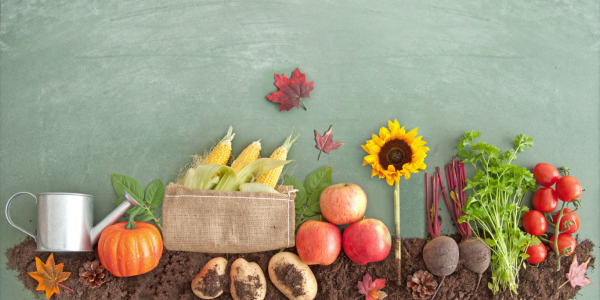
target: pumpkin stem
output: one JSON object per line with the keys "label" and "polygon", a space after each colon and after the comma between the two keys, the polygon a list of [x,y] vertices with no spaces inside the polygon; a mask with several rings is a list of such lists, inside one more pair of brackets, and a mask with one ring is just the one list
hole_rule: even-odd
{"label": "pumpkin stem", "polygon": [[131,230],[136,229],[135,221],[134,220],[135,214],[131,214],[129,218],[129,222],[125,225],[125,228]]}

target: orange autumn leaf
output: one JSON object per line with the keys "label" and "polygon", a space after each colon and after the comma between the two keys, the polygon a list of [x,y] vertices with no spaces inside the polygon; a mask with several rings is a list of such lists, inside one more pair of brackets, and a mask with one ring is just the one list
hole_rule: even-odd
{"label": "orange autumn leaf", "polygon": [[39,284],[36,290],[44,290],[46,293],[47,300],[55,293],[60,294],[59,285],[64,287],[60,282],[67,280],[71,273],[69,272],[63,272],[63,263],[56,265],[52,253],[48,258],[48,259],[45,265],[40,259],[36,257],[36,262],[37,272],[28,272],[28,274],[39,282]]}

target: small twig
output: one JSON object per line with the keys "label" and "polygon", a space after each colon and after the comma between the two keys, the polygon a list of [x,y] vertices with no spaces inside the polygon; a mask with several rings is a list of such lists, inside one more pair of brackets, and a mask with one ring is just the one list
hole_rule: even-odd
{"label": "small twig", "polygon": [[558,289],[562,288],[563,286],[569,282],[571,281],[569,280],[566,281],[557,288]]}

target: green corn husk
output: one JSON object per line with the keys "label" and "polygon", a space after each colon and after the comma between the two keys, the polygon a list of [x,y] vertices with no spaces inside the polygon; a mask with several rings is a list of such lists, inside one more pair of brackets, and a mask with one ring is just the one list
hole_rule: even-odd
{"label": "green corn husk", "polygon": [[240,191],[245,192],[254,192],[273,193],[279,193],[279,192],[272,188],[263,184],[253,182],[255,183],[244,183],[240,185]]}
{"label": "green corn husk", "polygon": [[[235,176],[235,171],[229,167],[220,165],[199,165],[195,168],[191,168],[187,171],[182,184],[183,186],[194,189],[205,190],[213,189],[222,178],[229,176]],[[212,176],[217,173],[217,176]]]}
{"label": "green corn husk", "polygon": [[239,190],[241,184],[247,183],[254,182],[259,175],[266,172],[284,165],[291,161],[285,161],[267,158],[261,158],[251,163],[247,166],[243,168],[240,172],[236,174],[234,173],[235,176],[227,176],[220,179],[214,190],[220,190],[235,191]]}
{"label": "green corn husk", "polygon": [[261,174],[291,162],[267,158],[262,158],[253,162],[244,168],[237,174],[233,169],[227,166],[219,165],[198,165],[194,168],[187,169],[186,174],[180,182],[183,186],[194,189],[205,190],[215,190],[238,191],[241,184],[253,182]]}

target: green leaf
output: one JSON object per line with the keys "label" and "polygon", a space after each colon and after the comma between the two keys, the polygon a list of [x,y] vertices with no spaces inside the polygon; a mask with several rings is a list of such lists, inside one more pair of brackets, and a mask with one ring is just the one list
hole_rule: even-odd
{"label": "green leaf", "polygon": [[301,213],[302,215],[302,207],[298,208],[297,206],[295,209],[296,214],[300,215]]}
{"label": "green leaf", "polygon": [[486,237],[485,241],[488,246],[492,247],[496,246],[497,243],[494,240],[487,238]]}
{"label": "green leaf", "polygon": [[113,201],[113,202],[116,206],[120,205],[124,200],[125,202],[125,198],[122,194],[118,199]]}
{"label": "green leaf", "polygon": [[300,191],[296,192],[296,197],[295,199],[296,205],[301,204],[305,204],[307,200],[307,194],[305,189],[301,182],[294,178],[286,174],[284,177],[284,180],[283,185],[291,185],[296,189]]}
{"label": "green leaf", "polygon": [[303,220],[298,220],[298,222],[296,223],[296,227],[297,229],[300,225],[309,220],[319,221],[321,217],[320,215],[316,215],[314,216],[301,219]]}
{"label": "green leaf", "polygon": [[304,215],[308,217],[315,216],[315,211],[314,213],[311,209],[307,208],[304,212]]}
{"label": "green leaf", "polygon": [[157,179],[157,180],[153,182],[147,187],[146,191],[145,200],[147,204],[151,207],[155,207],[159,206],[163,202],[165,194],[165,187],[163,183],[160,179]]}
{"label": "green leaf", "polygon": [[319,203],[320,197],[320,196],[324,189],[328,187],[326,186],[316,190],[311,194],[310,195],[307,204],[308,206],[312,206]]}
{"label": "green leaf", "polygon": [[306,179],[304,184],[305,190],[307,195],[311,195],[314,191],[331,185],[332,179],[332,167],[326,167],[317,170],[308,175]]}
{"label": "green leaf", "polygon": [[128,214],[133,215],[137,215],[141,214],[145,211],[144,207],[131,207],[134,209]]}
{"label": "green leaf", "polygon": [[320,213],[321,211],[319,203],[314,204],[316,205],[310,206],[310,208],[311,210],[316,213]]}
{"label": "green leaf", "polygon": [[144,193],[143,188],[140,183],[136,180],[128,176],[124,175],[114,174],[110,174],[111,180],[112,178],[112,183],[116,193],[120,196],[124,195],[124,191],[126,191],[139,203],[143,203]]}
{"label": "green leaf", "polygon": [[146,222],[154,219],[154,215],[150,212],[148,211],[146,211],[141,217],[138,221],[139,222]]}
{"label": "green leaf", "polygon": [[126,214],[129,214],[130,215],[134,213],[134,210],[135,212],[137,208],[140,208],[135,206],[131,206],[126,210]]}

